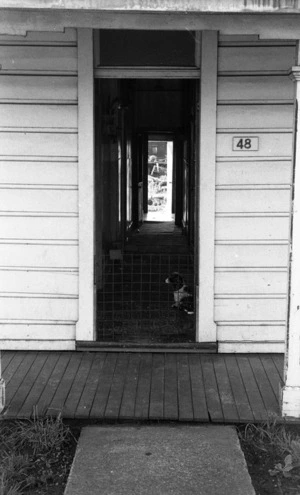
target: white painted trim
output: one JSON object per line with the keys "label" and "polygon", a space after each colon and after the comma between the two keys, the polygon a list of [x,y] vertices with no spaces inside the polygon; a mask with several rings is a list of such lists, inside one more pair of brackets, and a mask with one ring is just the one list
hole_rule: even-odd
{"label": "white painted trim", "polygon": [[[300,115],[299,111],[300,99],[300,67],[292,67],[292,77],[295,82],[296,114],[296,122],[294,140],[295,148],[294,165],[294,177],[291,228],[291,245],[290,268],[290,281],[289,304],[286,344],[285,365],[285,384],[282,395],[282,416],[289,416],[300,417],[300,280],[299,276],[300,268],[300,166]],[[298,64],[300,60],[300,56],[298,52]]]}
{"label": "white painted trim", "polygon": [[[185,8],[183,12],[172,12],[168,9],[164,12],[154,12],[150,13],[146,11],[134,12],[118,12],[116,6],[112,10],[112,2],[109,0],[109,11],[102,10],[92,11],[81,9],[77,11],[59,10],[51,9],[35,15],[31,10],[14,10],[4,9],[1,2],[0,33],[6,35],[18,35],[25,36],[28,31],[62,31],[66,28],[73,28],[106,29],[171,30],[186,30],[193,31],[214,30],[219,31],[223,35],[250,35],[259,36],[261,40],[297,40],[299,36],[299,21],[298,16],[294,14],[274,15],[266,13],[258,13],[249,16],[249,12],[230,15],[222,13],[208,15],[201,12],[187,12]],[[186,6],[190,3],[186,0]],[[199,0],[195,1],[200,4]]]}
{"label": "white painted trim", "polygon": [[142,11],[143,12],[166,12],[171,11],[187,13],[189,12],[196,13],[207,13],[211,14],[216,12],[225,14],[230,13],[238,13],[246,11],[249,13],[292,13],[296,14],[300,12],[297,2],[292,2],[289,0],[281,0],[278,5],[278,1],[260,2],[256,0],[247,0],[247,9],[245,9],[245,0],[231,0],[231,2],[224,0],[190,0],[178,0],[171,2],[168,0],[148,0],[145,2],[142,0],[136,0],[132,2],[121,0],[114,0],[114,3],[109,0],[66,0],[53,2],[53,0],[2,0],[2,9],[35,9],[42,12],[47,9],[62,11],[69,10],[79,11],[81,10],[97,12],[102,10],[128,12]]}
{"label": "white painted trim", "polygon": [[300,418],[300,387],[294,386],[286,386],[283,388],[282,399],[282,415],[285,417]]}
{"label": "white painted trim", "polygon": [[169,67],[171,68],[163,67],[149,67],[145,68],[133,67],[102,67],[96,68],[94,72],[95,78],[118,78],[127,79],[125,78],[134,79],[142,78],[145,79],[158,78],[162,79],[165,78],[169,79],[173,78],[178,79],[198,79],[200,76],[200,70],[196,67],[186,68],[188,67]]}
{"label": "white painted trim", "polygon": [[79,319],[76,326],[76,340],[93,341],[95,336],[94,314],[95,310],[94,303],[94,192],[94,85],[93,62],[93,29],[78,29],[78,148],[78,155],[79,165],[78,169],[79,193]]}
{"label": "white painted trim", "polygon": [[40,351],[44,350],[51,351],[71,351],[76,350],[76,344],[74,340],[43,340],[27,340],[10,340],[0,341],[0,346],[1,350],[28,350],[32,351],[36,350]]}
{"label": "white painted trim", "polygon": [[253,353],[284,353],[284,349],[285,345],[284,342],[270,342],[242,341],[244,342],[238,341],[222,341],[218,343],[218,353],[244,353],[248,354]]}
{"label": "white painted trim", "polygon": [[205,31],[202,33],[201,54],[200,106],[199,165],[198,183],[196,186],[199,194],[198,203],[199,207],[198,214],[198,239],[197,243],[198,249],[197,257],[199,266],[198,279],[197,283],[199,289],[196,325],[196,342],[215,342],[217,337],[216,325],[214,321],[214,253],[215,231],[215,180],[216,158],[216,123],[217,101],[217,65],[218,33],[214,31]]}

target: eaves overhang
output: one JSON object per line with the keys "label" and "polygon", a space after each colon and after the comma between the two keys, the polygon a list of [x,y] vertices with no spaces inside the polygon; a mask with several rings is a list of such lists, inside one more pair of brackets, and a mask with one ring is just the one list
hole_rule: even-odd
{"label": "eaves overhang", "polygon": [[189,13],[193,12],[200,13],[251,13],[296,14],[300,13],[300,0],[1,0],[0,9],[11,9],[24,10],[31,9],[39,11],[52,10],[85,11],[107,11],[130,12],[168,12]]}

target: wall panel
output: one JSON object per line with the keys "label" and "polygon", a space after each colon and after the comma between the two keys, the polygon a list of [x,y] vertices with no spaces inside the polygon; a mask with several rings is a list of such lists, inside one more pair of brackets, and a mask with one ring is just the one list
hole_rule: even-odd
{"label": "wall panel", "polygon": [[0,49],[2,69],[0,73],[0,276],[0,347],[8,349],[72,349],[75,345],[75,324],[78,318],[78,138],[77,43],[77,33],[75,29],[68,29],[63,32],[44,32],[29,33],[25,36],[0,36]]}
{"label": "wall panel", "polygon": [[[287,309],[288,271],[293,144],[294,98],[293,84],[288,75],[289,70],[295,63],[296,45],[292,43],[249,41],[245,39],[243,43],[223,40],[219,46],[216,179],[215,313],[218,330],[219,351],[224,352],[283,352]],[[251,147],[245,148],[245,139],[250,139]]]}

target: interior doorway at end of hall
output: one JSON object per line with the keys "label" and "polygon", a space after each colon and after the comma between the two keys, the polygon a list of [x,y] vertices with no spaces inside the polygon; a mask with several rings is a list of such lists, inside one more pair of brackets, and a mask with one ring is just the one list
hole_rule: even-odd
{"label": "interior doorway at end of hall", "polygon": [[174,161],[173,156],[174,144],[173,140],[167,139],[158,139],[150,135],[148,139],[148,161],[147,166],[148,170],[147,183],[148,194],[147,195],[148,210],[144,217],[144,221],[167,222],[174,221],[173,194],[173,183]]}

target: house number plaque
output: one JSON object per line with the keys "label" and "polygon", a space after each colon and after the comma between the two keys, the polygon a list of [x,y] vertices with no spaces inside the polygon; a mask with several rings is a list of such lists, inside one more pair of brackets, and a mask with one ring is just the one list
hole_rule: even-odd
{"label": "house number plaque", "polygon": [[233,151],[258,151],[259,147],[259,138],[257,137],[248,137],[242,136],[244,137],[233,137]]}

